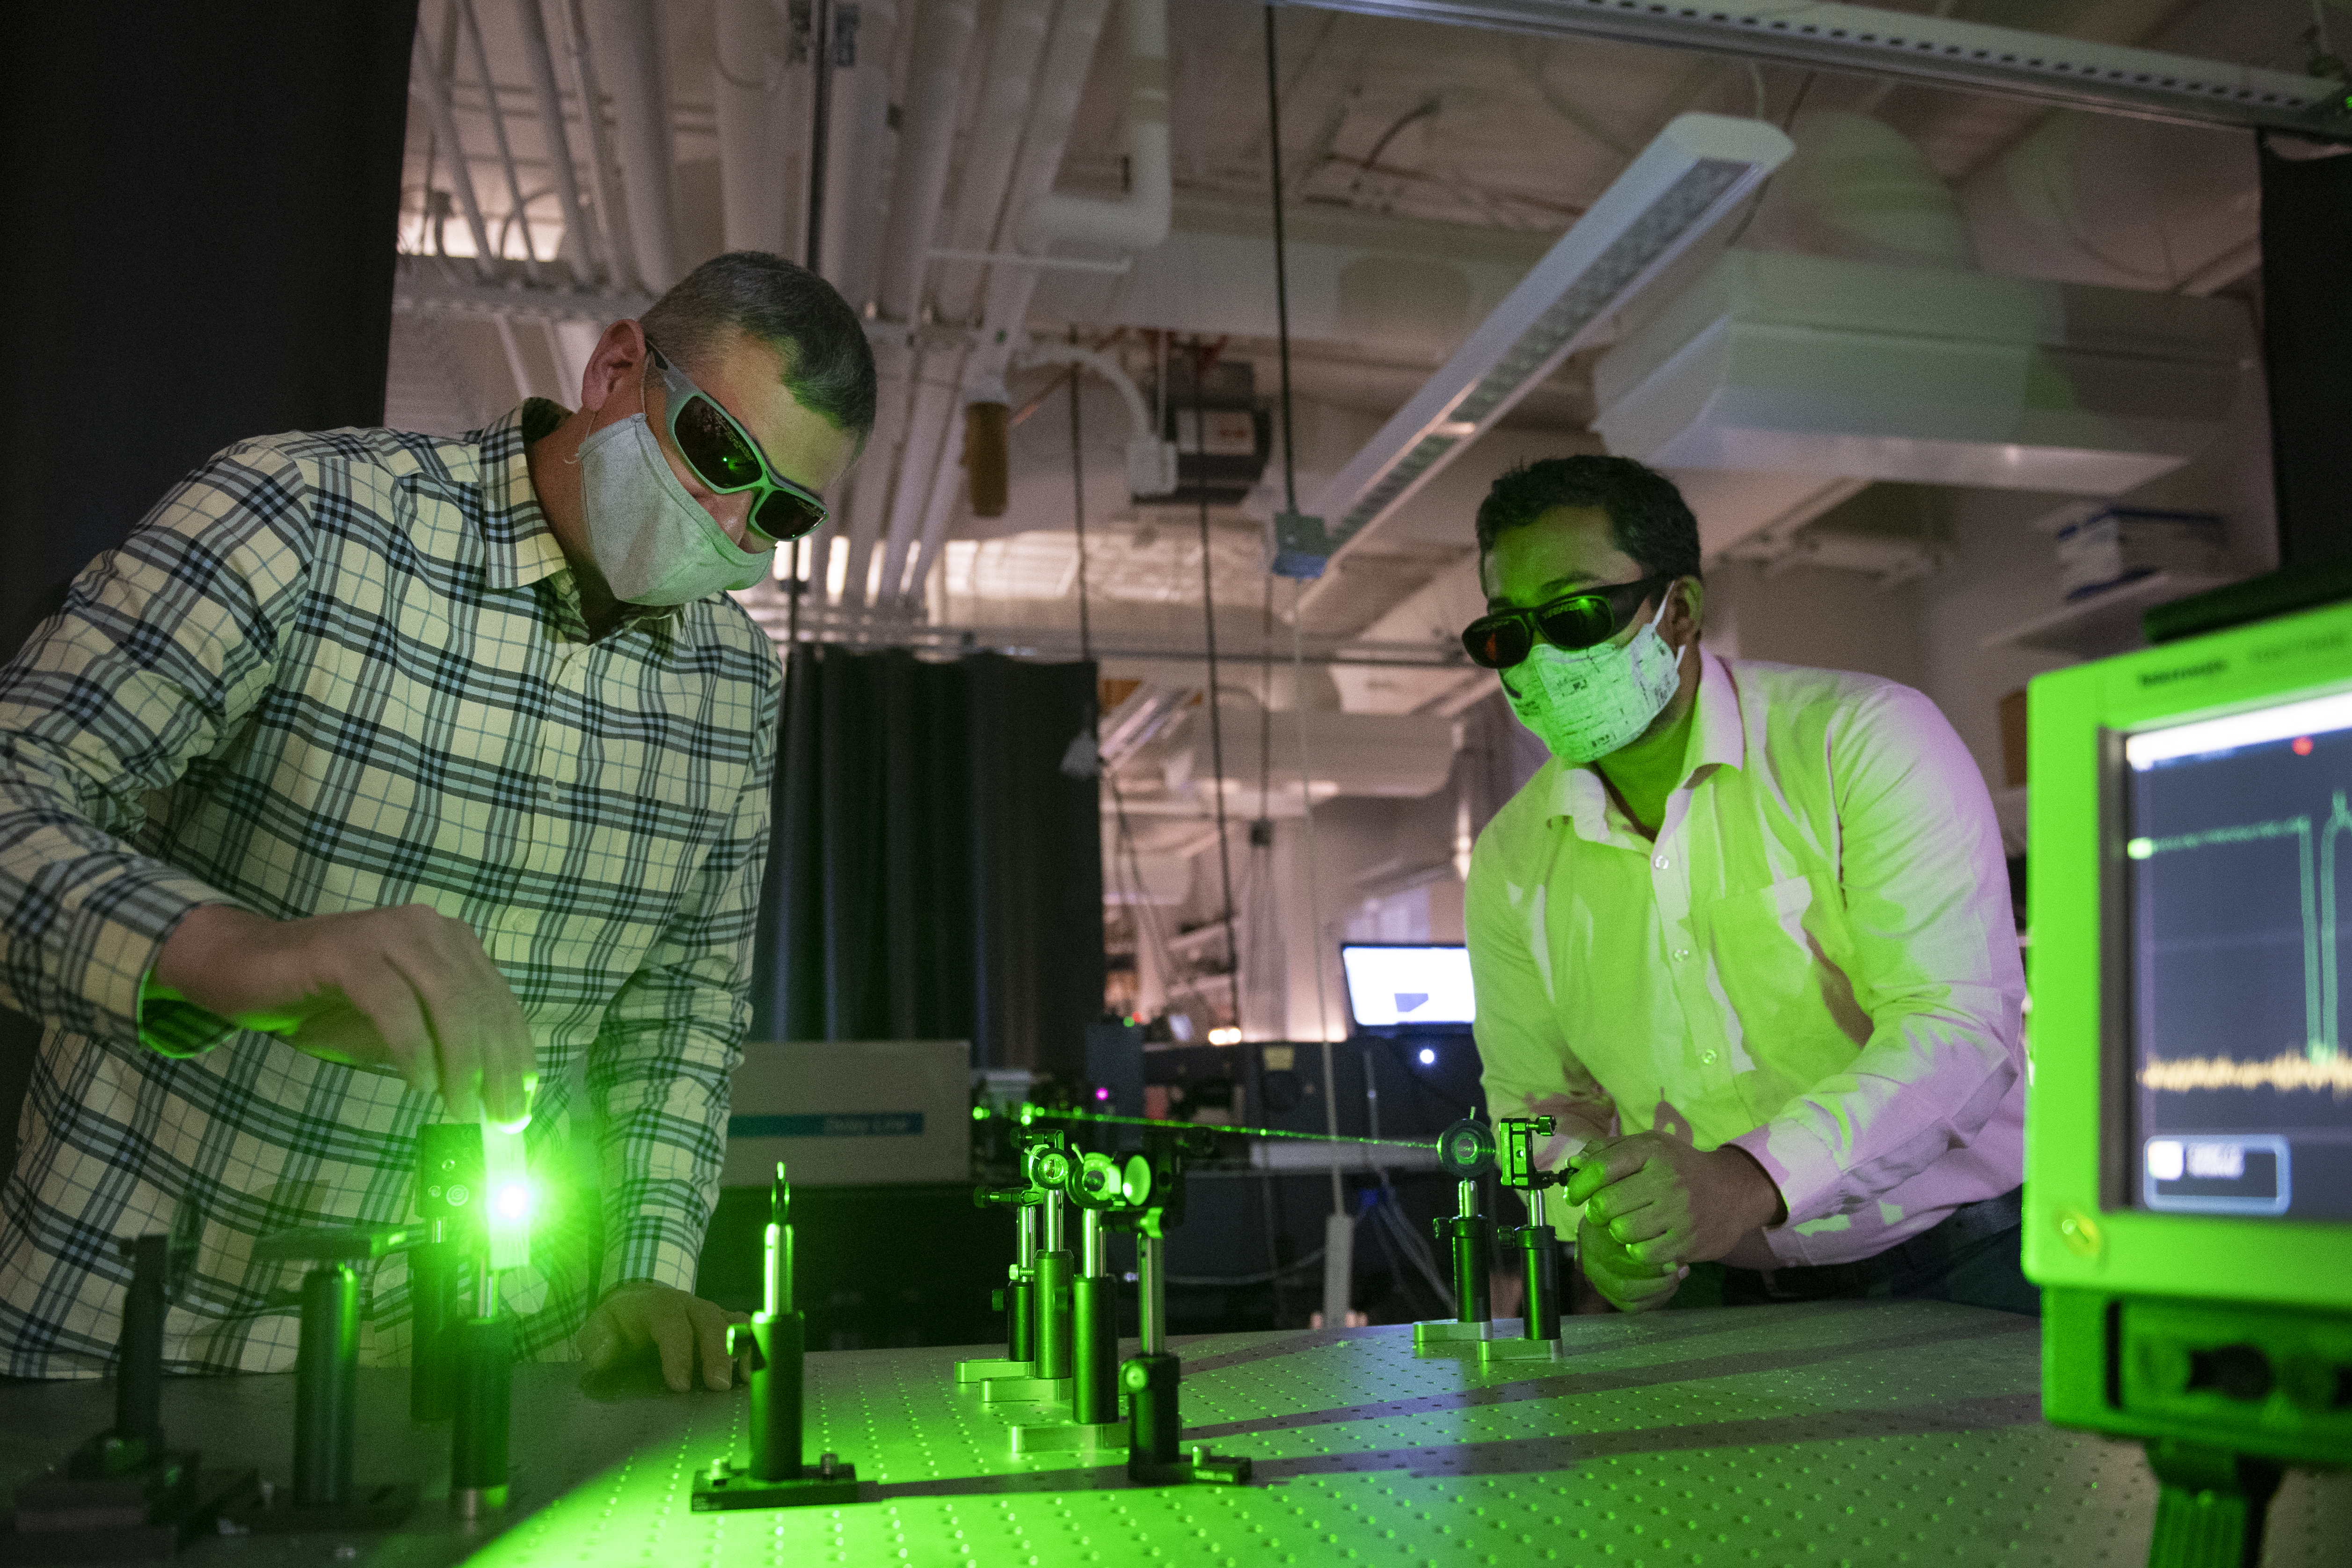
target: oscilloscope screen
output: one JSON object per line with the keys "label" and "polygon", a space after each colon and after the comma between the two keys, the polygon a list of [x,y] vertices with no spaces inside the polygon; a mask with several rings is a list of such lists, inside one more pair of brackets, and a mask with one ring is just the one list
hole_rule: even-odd
{"label": "oscilloscope screen", "polygon": [[2352,973],[2352,692],[2134,734],[2124,742],[2131,1068],[2130,1201],[2151,1210],[2320,1220],[2352,1219],[2352,1055],[2347,1055],[2346,993]]}

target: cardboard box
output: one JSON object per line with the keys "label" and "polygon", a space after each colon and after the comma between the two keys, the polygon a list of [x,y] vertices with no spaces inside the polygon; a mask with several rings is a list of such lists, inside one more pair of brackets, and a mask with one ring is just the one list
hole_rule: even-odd
{"label": "cardboard box", "polygon": [[770,1042],[747,1045],[733,1083],[722,1185],[765,1186],[780,1159],[794,1185],[824,1186],[954,1182],[970,1179],[971,1129],[970,1045],[968,1041]]}

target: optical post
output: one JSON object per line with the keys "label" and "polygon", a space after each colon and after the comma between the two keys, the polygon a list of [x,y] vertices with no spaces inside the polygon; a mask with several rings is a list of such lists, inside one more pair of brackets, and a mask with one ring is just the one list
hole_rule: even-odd
{"label": "optical post", "polygon": [[1455,1319],[1421,1321],[1414,1324],[1415,1352],[1425,1355],[1466,1355],[1492,1337],[1491,1279],[1494,1232],[1492,1222],[1479,1212],[1481,1179],[1495,1169],[1496,1146],[1493,1130],[1474,1120],[1464,1120],[1448,1128],[1438,1141],[1439,1165],[1456,1179],[1458,1214],[1434,1220],[1435,1237],[1450,1258],[1457,1311]]}
{"label": "optical post", "polygon": [[859,1500],[855,1467],[826,1451],[813,1468],[804,1461],[804,1386],[805,1318],[794,1306],[793,1239],[786,1168],[779,1162],[771,1187],[771,1220],[765,1230],[763,1310],[747,1325],[734,1324],[730,1334],[730,1353],[750,1358],[751,1464],[739,1468],[729,1455],[714,1460],[696,1478],[691,1506],[695,1511],[844,1504]]}
{"label": "optical post", "polygon": [[164,1557],[211,1529],[218,1513],[249,1500],[257,1481],[253,1470],[204,1471],[196,1452],[170,1448],[163,1429],[160,1411],[164,1314],[193,1259],[194,1241],[152,1233],[117,1244],[131,1266],[116,1367],[116,1413],[112,1426],[91,1436],[68,1457],[63,1468],[19,1485],[11,1529],[0,1534],[0,1563],[145,1561]]}
{"label": "optical post", "polygon": [[1535,1156],[1536,1141],[1553,1132],[1552,1118],[1505,1119],[1496,1127],[1500,1184],[1525,1193],[1529,1223],[1508,1235],[1522,1253],[1525,1283],[1522,1335],[1480,1342],[1478,1352],[1483,1365],[1503,1361],[1555,1360],[1561,1354],[1558,1238],[1554,1228],[1546,1222],[1544,1188],[1565,1182],[1564,1173],[1538,1169]]}

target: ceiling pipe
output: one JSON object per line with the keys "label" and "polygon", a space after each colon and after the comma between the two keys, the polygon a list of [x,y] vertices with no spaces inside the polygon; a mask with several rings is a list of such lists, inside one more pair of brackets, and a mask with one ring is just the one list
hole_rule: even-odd
{"label": "ceiling pipe", "polygon": [[1176,489],[1176,447],[1163,438],[1138,386],[1117,360],[1105,353],[1076,345],[1032,340],[1015,355],[1015,363],[1024,368],[1064,364],[1091,371],[1110,384],[1122,398],[1129,418],[1129,437],[1124,448],[1129,493],[1137,497],[1170,494]]}
{"label": "ceiling pipe", "polygon": [[[877,294],[877,314],[882,321],[911,328],[919,314],[926,259],[943,204],[953,150],[961,89],[977,22],[977,0],[923,0],[914,21],[914,49],[907,93],[908,110],[896,164]],[[879,387],[877,426],[870,442],[869,479],[854,492],[842,526],[848,551],[841,602],[863,606],[877,544],[899,471],[899,450],[910,429],[909,402],[918,359],[909,331],[875,342]]]}
{"label": "ceiling pipe", "polygon": [[887,138],[893,68],[897,52],[898,7],[894,0],[861,0],[856,5],[836,4],[832,10],[834,63],[824,210],[827,216],[819,270],[861,314],[874,300],[884,222],[882,162]]}
{"label": "ceiling pipe", "polygon": [[[1008,502],[1007,395],[1003,381],[1015,346],[1022,341],[1029,304],[1037,285],[1038,268],[1013,262],[991,267],[981,337],[965,367],[967,449],[964,454],[971,510],[979,517],[1001,516]],[[1108,0],[1065,0],[1054,31],[1003,221],[995,237],[999,248],[1009,250],[1012,235],[1026,226],[1029,213],[1049,195],[1062,160],[1108,6]],[[916,582],[926,564],[919,558]]]}
{"label": "ceiling pipe", "polygon": [[600,0],[595,12],[599,27],[598,50],[611,74],[620,169],[640,276],[648,290],[659,296],[683,276],[677,252],[669,114],[666,97],[657,13],[651,0]]}
{"label": "ceiling pipe", "polygon": [[421,26],[414,36],[411,91],[425,98],[437,137],[447,150],[449,177],[476,246],[475,268],[485,279],[491,276],[492,247],[457,126],[446,81],[442,77]]}
{"label": "ceiling pipe", "polygon": [[545,23],[538,0],[517,0],[515,5],[537,104],[546,154],[554,174],[560,205],[564,217],[566,239],[579,281],[593,282],[600,276],[598,248],[583,208]]}
{"label": "ceiling pipe", "polygon": [[583,0],[562,0],[569,55],[579,91],[600,232],[610,269],[607,283],[618,289],[643,289],[643,274],[628,231],[627,205],[617,176],[618,160],[605,110],[605,97],[593,60]]}
{"label": "ceiling pipe", "polygon": [[[946,249],[990,250],[1033,100],[1033,89],[1053,10],[1053,0],[1003,0],[991,39],[971,137],[968,143]],[[965,351],[959,345],[926,350],[916,365],[913,402],[891,501],[879,599],[896,606],[908,558],[940,510],[931,502],[941,469],[953,464],[963,421],[958,395]],[[945,322],[968,323],[978,309],[984,269],[974,264],[950,263],[941,268],[933,283],[935,315]]]}
{"label": "ceiling pipe", "polygon": [[530,232],[526,205],[519,167],[507,132],[485,41],[471,0],[463,0],[454,14],[469,37],[477,72],[481,80],[486,110],[509,194],[509,223],[519,229],[522,242],[525,277],[533,285],[543,280]]}
{"label": "ceiling pipe", "polygon": [[1154,248],[1167,238],[1173,215],[1166,0],[1128,0],[1129,84],[1123,131],[1129,189],[1122,198],[1111,200],[1055,195],[1047,190],[1022,216],[1016,236],[1021,250],[1041,256],[1060,241],[1074,241],[1135,250]]}
{"label": "ceiling pipe", "polygon": [[801,114],[795,113],[790,37],[778,8],[768,0],[718,0],[715,12],[713,81],[724,240],[729,250],[753,249],[790,256],[797,252],[795,227],[806,158]]}

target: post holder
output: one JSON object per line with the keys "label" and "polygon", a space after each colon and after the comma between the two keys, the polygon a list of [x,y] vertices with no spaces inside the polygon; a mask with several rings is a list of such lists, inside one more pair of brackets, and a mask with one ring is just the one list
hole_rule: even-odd
{"label": "post holder", "polygon": [[132,1267],[118,1349],[115,1421],[72,1453],[62,1467],[19,1485],[15,1512],[0,1533],[0,1563],[151,1561],[170,1556],[195,1537],[211,1533],[221,1512],[244,1505],[257,1491],[253,1469],[205,1470],[197,1452],[169,1447],[160,1421],[163,1317],[193,1256],[193,1238],[151,1234],[117,1244]]}
{"label": "post holder", "polygon": [[1457,1183],[1457,1215],[1434,1221],[1437,1238],[1450,1258],[1457,1311],[1455,1319],[1420,1321],[1414,1324],[1414,1347],[1416,1355],[1469,1355],[1493,1336],[1491,1297],[1494,1227],[1479,1209],[1481,1178],[1495,1168],[1496,1141],[1492,1131],[1481,1122],[1466,1119],[1449,1127],[1438,1141],[1439,1163]]}
{"label": "post holder", "polygon": [[1546,1223],[1544,1188],[1564,1182],[1562,1173],[1537,1169],[1534,1153],[1536,1141],[1553,1132],[1552,1118],[1507,1119],[1497,1124],[1499,1181],[1526,1194],[1530,1224],[1507,1234],[1521,1257],[1525,1281],[1522,1333],[1515,1338],[1488,1338],[1477,1346],[1482,1367],[1504,1362],[1554,1361],[1561,1358],[1558,1237],[1553,1227]]}
{"label": "post holder", "polygon": [[259,1500],[223,1517],[222,1533],[271,1533],[326,1530],[380,1531],[394,1528],[414,1510],[419,1491],[414,1483],[361,1483],[354,1479],[358,1327],[358,1279],[352,1265],[404,1250],[424,1238],[418,1227],[394,1226],[300,1228],[265,1237],[255,1247],[255,1258],[312,1262],[301,1283],[290,1489],[264,1488]]}
{"label": "post holder", "polygon": [[750,1358],[751,1464],[738,1467],[728,1455],[714,1459],[696,1477],[690,1505],[695,1511],[844,1504],[860,1500],[855,1468],[826,1451],[813,1467],[804,1462],[804,1318],[793,1305],[793,1235],[789,1215],[790,1191],[784,1164],[778,1163],[772,1188],[772,1216],[765,1234],[765,1288],[762,1311],[730,1331],[730,1352]]}

